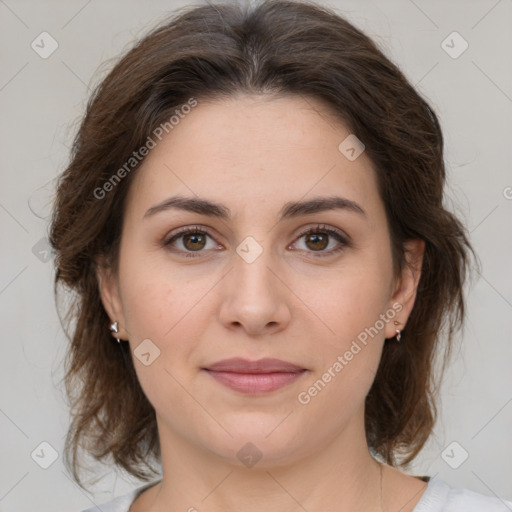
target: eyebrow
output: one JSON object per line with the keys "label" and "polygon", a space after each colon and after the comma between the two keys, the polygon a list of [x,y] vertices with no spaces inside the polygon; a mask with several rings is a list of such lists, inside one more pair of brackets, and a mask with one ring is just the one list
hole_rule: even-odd
{"label": "eyebrow", "polygon": [[[330,196],[328,197],[319,197],[304,201],[288,202],[282,207],[279,213],[279,220],[283,220],[290,219],[304,215],[309,215],[335,209],[339,209],[359,214],[366,218],[366,213],[362,207],[354,201],[338,196]],[[222,220],[229,220],[231,217],[231,210],[224,205],[200,198],[191,198],[178,196],[174,196],[167,199],[147,210],[143,218],[147,218],[153,216],[158,213],[170,210],[183,210],[221,219]]]}

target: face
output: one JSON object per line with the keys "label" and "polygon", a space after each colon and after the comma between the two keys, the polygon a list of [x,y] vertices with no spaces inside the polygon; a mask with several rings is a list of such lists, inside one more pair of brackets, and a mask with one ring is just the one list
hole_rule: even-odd
{"label": "face", "polygon": [[[149,153],[132,182],[127,200],[117,275],[100,274],[102,300],[112,320],[119,321],[121,338],[129,341],[139,382],[156,412],[160,439],[200,449],[237,464],[243,463],[239,450],[249,442],[264,456],[259,465],[293,462],[331,443],[350,425],[361,434],[365,398],[373,382],[385,340],[395,335],[397,320],[402,330],[414,303],[423,246],[418,240],[407,245],[418,273],[406,269],[401,276],[394,276],[384,205],[378,193],[375,171],[365,152],[351,160],[338,148],[351,131],[330,116],[326,106],[316,100],[293,97],[238,96],[225,101],[199,102]],[[233,358],[255,361],[270,357],[296,366],[261,367],[259,376],[244,367],[213,372],[215,362]],[[199,209],[196,201],[207,201],[213,205]],[[180,204],[168,200],[178,197],[183,200]]]}

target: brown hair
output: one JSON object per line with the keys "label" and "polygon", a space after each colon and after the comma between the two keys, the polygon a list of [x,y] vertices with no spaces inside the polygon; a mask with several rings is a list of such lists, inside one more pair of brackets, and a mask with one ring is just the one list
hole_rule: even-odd
{"label": "brown hair", "polygon": [[96,193],[147,139],[150,133],[192,97],[201,99],[231,96],[238,93],[296,94],[324,101],[363,143],[376,168],[379,191],[386,207],[396,275],[405,265],[404,240],[418,238],[425,241],[423,266],[415,304],[400,343],[386,343],[375,380],[366,400],[365,426],[369,448],[391,465],[406,466],[417,455],[431,433],[437,414],[434,398],[438,390],[434,356],[439,353],[442,330],[447,326],[443,368],[450,353],[454,333],[462,326],[465,308],[463,291],[471,247],[462,223],[442,205],[445,176],[442,133],[435,113],[401,73],[368,37],[333,11],[309,1],[268,0],[251,7],[233,3],[189,6],[145,37],[124,55],[93,93],[73,145],[71,161],[59,180],[49,239],[56,254],[55,295],[60,284],[75,293],[66,318],[75,323],[66,360],[65,382],[73,418],[65,441],[65,463],[79,484],[79,447],[100,461],[109,456],[130,474],[146,481],[157,472],[149,463],[161,460],[155,413],[138,382],[127,343],[118,346],[109,333],[109,319],[100,299],[96,268],[100,257],[104,256],[116,272],[126,194],[138,165],[99,200]]}

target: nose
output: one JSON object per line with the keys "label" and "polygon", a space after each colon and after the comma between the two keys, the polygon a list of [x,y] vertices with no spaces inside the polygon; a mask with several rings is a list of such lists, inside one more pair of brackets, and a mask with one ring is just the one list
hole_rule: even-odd
{"label": "nose", "polygon": [[269,250],[265,250],[253,261],[247,260],[235,253],[233,260],[233,266],[222,281],[221,305],[219,312],[219,319],[225,327],[231,330],[243,329],[246,335],[259,336],[278,332],[286,328],[291,318],[291,306],[289,302],[293,295],[285,284],[286,280],[280,271],[279,266],[273,258]]}

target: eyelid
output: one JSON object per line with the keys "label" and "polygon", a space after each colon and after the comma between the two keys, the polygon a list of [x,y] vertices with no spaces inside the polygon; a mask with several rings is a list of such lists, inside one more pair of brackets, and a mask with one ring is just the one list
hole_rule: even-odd
{"label": "eyelid", "polygon": [[343,239],[344,243],[349,243],[350,238],[344,232],[337,228],[324,224],[316,224],[316,225],[305,228],[296,235],[296,239],[297,239],[307,234],[318,232],[325,232],[329,234],[334,234],[338,236]]}

